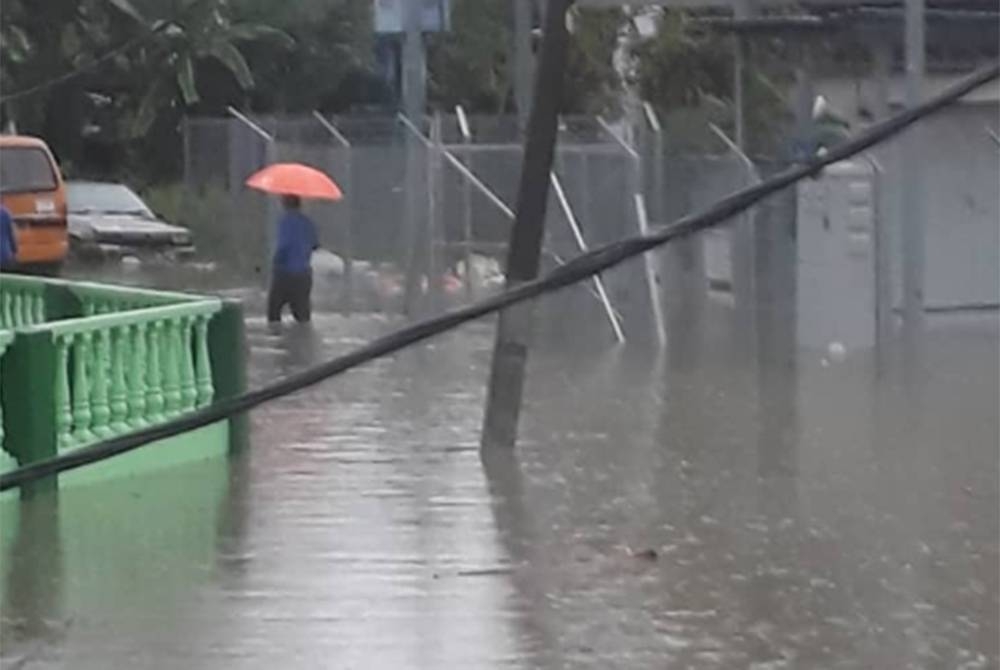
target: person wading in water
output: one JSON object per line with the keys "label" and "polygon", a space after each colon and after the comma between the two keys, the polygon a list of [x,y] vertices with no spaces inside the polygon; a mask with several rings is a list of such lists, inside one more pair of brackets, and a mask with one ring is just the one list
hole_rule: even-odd
{"label": "person wading in water", "polygon": [[278,223],[277,242],[273,260],[272,277],[268,295],[267,318],[269,323],[280,323],[284,306],[289,305],[296,322],[307,323],[311,318],[311,298],[312,280],[311,255],[319,246],[315,226],[309,218],[301,212],[301,202],[299,196],[283,195],[282,200],[284,212]]}

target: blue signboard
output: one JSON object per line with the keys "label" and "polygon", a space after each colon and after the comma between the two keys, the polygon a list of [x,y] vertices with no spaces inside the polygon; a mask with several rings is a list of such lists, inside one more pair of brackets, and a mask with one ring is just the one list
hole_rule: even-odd
{"label": "blue signboard", "polygon": [[422,32],[436,32],[447,31],[450,27],[450,0],[374,0],[374,13],[375,33],[380,34],[398,34],[405,31],[405,13],[409,2],[422,2],[421,22]]}

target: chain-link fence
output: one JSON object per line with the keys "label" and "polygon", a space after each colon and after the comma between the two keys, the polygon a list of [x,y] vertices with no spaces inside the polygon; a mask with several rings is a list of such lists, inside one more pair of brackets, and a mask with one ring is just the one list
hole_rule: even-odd
{"label": "chain-link fence", "polygon": [[[523,139],[515,117],[444,115],[419,119],[415,124],[396,116],[336,117],[309,115],[292,117],[190,118],[185,123],[184,209],[204,251],[242,277],[263,282],[266,276],[276,209],[274,200],[244,187],[245,178],[271,161],[299,161],[326,171],[342,186],[346,197],[339,203],[309,203],[306,210],[318,223],[322,246],[337,256],[322,255],[316,264],[320,279],[330,278],[329,290],[316,297],[340,308],[398,310],[421,302],[424,312],[498,288],[519,184]],[[689,156],[668,153],[655,134],[647,130],[626,141],[622,131],[593,116],[561,118],[544,254],[548,269],[579,254],[586,247],[601,245],[641,231],[636,194],[642,196],[649,225],[658,225],[700,208],[748,183],[743,165],[731,155]],[[614,320],[627,333],[650,332],[653,294],[661,298],[675,288],[686,293],[706,289],[706,270],[716,287],[727,288],[733,283],[725,231],[704,244],[699,239],[656,254],[652,276],[640,261],[609,272],[601,288],[594,282],[565,291],[556,300],[562,310],[595,315],[614,331]]]}

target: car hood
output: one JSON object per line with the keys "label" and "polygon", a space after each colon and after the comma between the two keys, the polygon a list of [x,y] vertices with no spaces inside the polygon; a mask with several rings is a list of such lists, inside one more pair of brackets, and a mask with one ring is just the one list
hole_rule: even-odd
{"label": "car hood", "polygon": [[68,214],[68,225],[71,232],[86,236],[119,235],[134,235],[148,237],[171,236],[177,234],[189,234],[188,229],[141,216],[126,214],[72,213]]}

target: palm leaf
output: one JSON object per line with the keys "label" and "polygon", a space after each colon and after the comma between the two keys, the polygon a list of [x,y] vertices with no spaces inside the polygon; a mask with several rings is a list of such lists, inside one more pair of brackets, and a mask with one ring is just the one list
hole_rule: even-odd
{"label": "palm leaf", "polygon": [[130,0],[107,0],[110,4],[139,23],[145,24],[146,20],[142,15],[135,7]]}
{"label": "palm leaf", "polygon": [[193,61],[189,55],[183,55],[180,62],[177,73],[177,82],[182,94],[183,99],[186,105],[193,105],[199,101],[199,97],[196,86]]}
{"label": "palm leaf", "polygon": [[284,48],[289,49],[295,46],[295,40],[287,33],[279,29],[270,26],[259,24],[242,23],[232,24],[228,31],[229,37],[234,40],[241,41],[249,41],[266,40],[274,42]]}
{"label": "palm leaf", "polygon": [[216,59],[232,72],[238,83],[245,90],[254,87],[254,80],[248,64],[240,52],[232,43],[226,42],[219,42],[212,45],[207,54]]}

